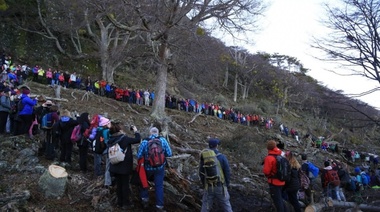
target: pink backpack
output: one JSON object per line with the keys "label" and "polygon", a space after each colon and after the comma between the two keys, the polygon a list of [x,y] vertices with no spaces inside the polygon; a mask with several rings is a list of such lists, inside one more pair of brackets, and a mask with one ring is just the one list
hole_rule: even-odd
{"label": "pink backpack", "polygon": [[77,124],[79,125],[75,126],[72,132],[71,137],[71,141],[74,143],[78,142],[82,137],[81,130],[81,125]]}

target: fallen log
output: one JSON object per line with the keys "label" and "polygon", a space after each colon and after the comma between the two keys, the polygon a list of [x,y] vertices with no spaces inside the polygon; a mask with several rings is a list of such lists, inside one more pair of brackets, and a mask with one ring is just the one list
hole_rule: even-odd
{"label": "fallen log", "polygon": [[308,205],[305,209],[305,212],[319,212],[329,207],[340,208],[357,208],[366,211],[380,211],[380,207],[378,206],[371,205],[365,204],[359,204],[359,205],[354,202],[348,202],[333,200],[329,198],[324,198],[318,203]]}
{"label": "fallen log", "polygon": [[30,192],[27,190],[21,192],[12,194],[8,196],[2,197],[0,197],[0,203],[2,204],[6,204],[10,202],[17,202],[22,203],[30,199]]}

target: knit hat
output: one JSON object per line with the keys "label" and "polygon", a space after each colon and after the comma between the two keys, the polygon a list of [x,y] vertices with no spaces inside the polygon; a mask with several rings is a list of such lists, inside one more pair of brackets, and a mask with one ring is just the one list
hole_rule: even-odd
{"label": "knit hat", "polygon": [[325,168],[326,167],[330,166],[330,162],[329,161],[325,161],[324,164]]}
{"label": "knit hat", "polygon": [[215,148],[220,142],[220,140],[216,138],[211,138],[208,140],[209,146],[209,148]]}
{"label": "knit hat", "polygon": [[30,90],[26,89],[23,89],[22,93],[26,95],[30,94]]}
{"label": "knit hat", "polygon": [[158,136],[159,132],[158,128],[154,127],[153,126],[150,130],[150,134],[153,135],[154,135]]}
{"label": "knit hat", "polygon": [[104,126],[105,126],[110,123],[110,120],[104,117],[101,117],[99,121],[99,126],[103,127]]}
{"label": "knit hat", "polygon": [[354,170],[355,173],[360,173],[361,171],[362,170],[358,167],[357,166]]}
{"label": "knit hat", "polygon": [[269,150],[273,150],[276,146],[277,145],[275,141],[273,140],[269,140],[267,143],[267,149]]}

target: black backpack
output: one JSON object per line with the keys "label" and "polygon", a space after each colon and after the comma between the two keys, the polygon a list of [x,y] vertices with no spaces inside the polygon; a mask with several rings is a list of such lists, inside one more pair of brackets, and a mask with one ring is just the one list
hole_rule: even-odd
{"label": "black backpack", "polygon": [[276,160],[277,172],[272,175],[272,178],[278,179],[281,181],[289,181],[291,177],[291,167],[289,162],[286,158],[281,156],[282,155],[270,155],[276,158]]}
{"label": "black backpack", "polygon": [[101,154],[106,150],[107,146],[105,143],[104,139],[103,134],[104,129],[100,129],[102,130],[97,130],[95,140],[93,142],[93,149],[94,153],[99,154]]}

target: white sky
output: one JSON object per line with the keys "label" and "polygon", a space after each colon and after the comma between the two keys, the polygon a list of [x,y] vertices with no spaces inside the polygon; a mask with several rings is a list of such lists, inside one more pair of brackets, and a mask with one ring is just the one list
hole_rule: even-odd
{"label": "white sky", "polygon": [[[258,34],[251,36],[256,45],[243,45],[243,47],[249,50],[253,53],[258,52],[277,53],[294,57],[300,60],[304,67],[311,70],[307,74],[333,90],[343,90],[345,94],[355,94],[363,92],[379,86],[376,82],[365,79],[361,77],[342,77],[327,71],[327,67],[333,67],[310,56],[318,54],[316,50],[311,48],[310,45],[312,36],[325,35],[327,29],[318,22],[324,16],[325,11],[322,5],[323,0],[271,0],[271,4],[265,14],[265,18],[262,19],[259,25],[262,29]],[[364,102],[366,102],[373,106],[380,108],[380,92],[360,98]],[[336,0],[329,0],[328,3],[334,2]]]}

